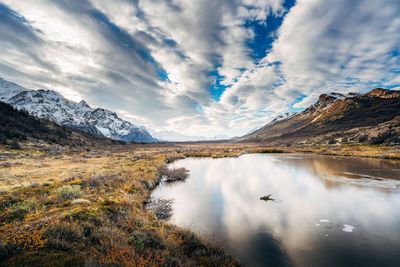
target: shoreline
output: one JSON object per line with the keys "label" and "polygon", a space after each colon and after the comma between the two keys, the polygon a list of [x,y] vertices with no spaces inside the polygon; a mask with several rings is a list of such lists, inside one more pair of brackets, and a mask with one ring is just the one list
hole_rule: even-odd
{"label": "shoreline", "polygon": [[[240,264],[220,248],[194,234],[189,230],[161,221],[145,209],[145,204],[160,181],[159,168],[179,159],[191,157],[209,157],[213,158],[238,157],[244,154],[259,153],[297,153],[327,155],[364,157],[400,159],[400,147],[358,146],[334,148],[328,147],[268,147],[255,144],[196,144],[180,145],[129,145],[84,151],[52,155],[32,150],[13,151],[3,147],[0,151],[13,155],[0,161],[3,165],[0,186],[0,218],[7,223],[0,224],[0,265],[36,264],[62,266],[55,256],[75,265],[82,266],[89,260],[95,263],[117,263],[123,266],[146,264],[152,266],[168,262],[180,265],[217,264],[223,266],[236,266]],[[71,190],[76,188],[78,197],[63,199],[59,198],[59,190]],[[76,237],[72,240],[62,234],[66,232]],[[92,231],[91,236],[85,235],[85,231]],[[119,255],[123,250],[125,254]]]}

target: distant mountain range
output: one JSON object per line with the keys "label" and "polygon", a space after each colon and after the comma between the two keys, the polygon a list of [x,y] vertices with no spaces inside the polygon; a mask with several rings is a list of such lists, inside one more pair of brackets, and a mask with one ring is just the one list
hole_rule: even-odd
{"label": "distant mountain range", "polygon": [[203,141],[214,141],[223,140],[227,140],[230,138],[226,135],[217,135],[212,137],[198,136],[191,136],[172,131],[152,131],[150,130],[151,135],[156,138],[160,141],[178,142],[182,142]]}
{"label": "distant mountain range", "polygon": [[23,110],[36,117],[54,122],[60,125],[64,126],[94,135],[129,142],[154,142],[158,140],[153,138],[145,127],[135,125],[118,117],[117,113],[101,108],[92,108],[84,101],[77,103],[67,99],[55,91],[51,90],[30,90],[16,84],[0,78],[0,100],[11,105],[18,110]]}
{"label": "distant mountain range", "polygon": [[[316,103],[303,111],[298,113],[287,113],[280,115],[264,126],[253,131],[241,137],[236,137],[230,140],[236,142],[260,142],[272,145],[306,145],[367,143],[372,144],[400,144],[400,91],[377,88],[365,94],[352,93],[345,95],[337,93],[322,94]],[[200,136],[188,136],[172,131],[149,131],[144,127],[135,125],[118,117],[117,113],[101,108],[92,108],[84,100],[78,103],[67,99],[55,91],[51,90],[30,90],[16,84],[0,78],[0,102],[4,102],[21,111],[25,111],[36,118],[40,118],[47,128],[55,130],[48,139],[58,139],[54,136],[59,132],[65,134],[65,130],[56,129],[45,121],[50,121],[61,126],[76,130],[68,133],[76,139],[87,143],[91,134],[96,138],[109,138],[129,142],[153,142],[164,141],[179,142],[228,140],[227,136],[204,137]],[[5,122],[10,127],[14,127],[12,133],[5,131],[3,135],[21,135],[21,132],[25,131],[23,125],[18,123],[13,126],[12,119]],[[12,111],[8,110],[7,106],[3,106],[3,110],[9,118],[20,118],[32,125],[36,125],[34,121],[19,114],[12,115]],[[90,134],[79,137],[79,132]],[[33,128],[26,129],[31,132],[35,132]]]}
{"label": "distant mountain range", "polygon": [[271,122],[257,130],[235,140],[238,142],[261,142],[273,145],[320,144],[331,144],[362,143],[379,144],[383,143],[388,144],[400,144],[400,91],[377,88],[365,94],[358,94],[352,93],[345,95],[335,93],[321,95],[316,103],[305,110],[299,113],[292,115],[286,115]]}

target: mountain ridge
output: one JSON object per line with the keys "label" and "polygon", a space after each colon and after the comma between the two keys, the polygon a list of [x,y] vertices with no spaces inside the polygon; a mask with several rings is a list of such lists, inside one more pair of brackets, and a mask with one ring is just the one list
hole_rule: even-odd
{"label": "mountain ridge", "polygon": [[107,145],[124,144],[125,142],[114,140],[107,138],[94,136],[84,132],[76,131],[73,129],[63,126],[57,124],[48,120],[38,118],[29,114],[25,111],[16,109],[12,106],[4,102],[0,102],[0,144],[10,145],[15,148],[19,148],[22,146],[17,142],[23,142],[25,146],[27,143],[39,145],[35,147],[45,148],[47,144],[56,144],[61,146],[74,147],[87,147]]}
{"label": "mountain ridge", "polygon": [[400,91],[377,88],[365,94],[352,94],[345,95],[334,93],[320,95],[318,101],[303,111],[283,120],[269,123],[259,129],[236,140],[240,142],[258,142],[269,143],[273,145],[314,144],[355,143],[396,143],[400,142],[399,138],[400,128],[398,124],[400,113]]}
{"label": "mountain ridge", "polygon": [[35,90],[31,90],[0,78],[0,100],[11,105],[18,110],[23,110],[36,117],[48,120],[67,127],[88,133],[97,136],[102,136],[117,140],[129,142],[156,142],[157,140],[151,136],[145,127],[135,125],[118,117],[117,113],[101,108],[91,108],[84,99],[78,103],[70,100],[66,98],[56,91],[43,89]]}

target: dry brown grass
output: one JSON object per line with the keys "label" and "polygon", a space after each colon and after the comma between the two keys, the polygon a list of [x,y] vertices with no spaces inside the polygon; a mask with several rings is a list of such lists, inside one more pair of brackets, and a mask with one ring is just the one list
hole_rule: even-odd
{"label": "dry brown grass", "polygon": [[15,151],[0,147],[0,265],[9,266],[17,265],[28,266],[96,266],[100,264],[122,266],[232,266],[238,263],[219,249],[209,244],[188,231],[177,228],[157,219],[154,213],[145,210],[144,205],[148,200],[151,191],[158,183],[165,165],[174,160],[187,157],[234,157],[246,153],[272,153],[287,152],[363,156],[400,159],[399,147],[364,146],[288,147],[273,148],[254,144],[182,144],[180,145],[132,145],[108,147],[90,151],[63,151],[57,154],[34,150],[23,150]]}
{"label": "dry brown grass", "polygon": [[[117,264],[124,266],[161,266],[236,265],[235,261],[218,248],[208,245],[196,237],[203,247],[193,247],[192,255],[187,254],[181,247],[182,239],[181,230],[157,219],[154,213],[144,210],[144,204],[149,198],[150,190],[159,182],[160,172],[168,161],[186,156],[178,146],[122,146],[104,151],[65,153],[61,156],[25,151],[9,153],[3,161],[0,177],[0,187],[2,191],[0,195],[0,260],[6,265],[64,265],[72,262],[76,265]],[[57,262],[53,257],[54,253],[62,255]]]}
{"label": "dry brown grass", "polygon": [[166,166],[162,166],[159,171],[160,175],[164,178],[165,178],[167,182],[170,182],[183,181],[187,179],[189,171],[187,169],[183,168],[170,168]]}

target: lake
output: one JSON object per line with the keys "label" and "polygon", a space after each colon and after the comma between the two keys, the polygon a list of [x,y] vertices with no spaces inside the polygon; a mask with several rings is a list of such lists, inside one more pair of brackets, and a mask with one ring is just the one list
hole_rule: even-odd
{"label": "lake", "polygon": [[[189,178],[184,182],[161,184],[152,194],[152,198],[172,199],[173,214],[169,221],[173,224],[188,228],[200,235],[221,245],[245,265],[252,266],[400,266],[400,161],[347,157],[287,154],[249,154],[234,158],[190,158],[174,162],[170,167],[186,167],[190,172]],[[264,201],[259,198],[270,194],[273,200]]]}

